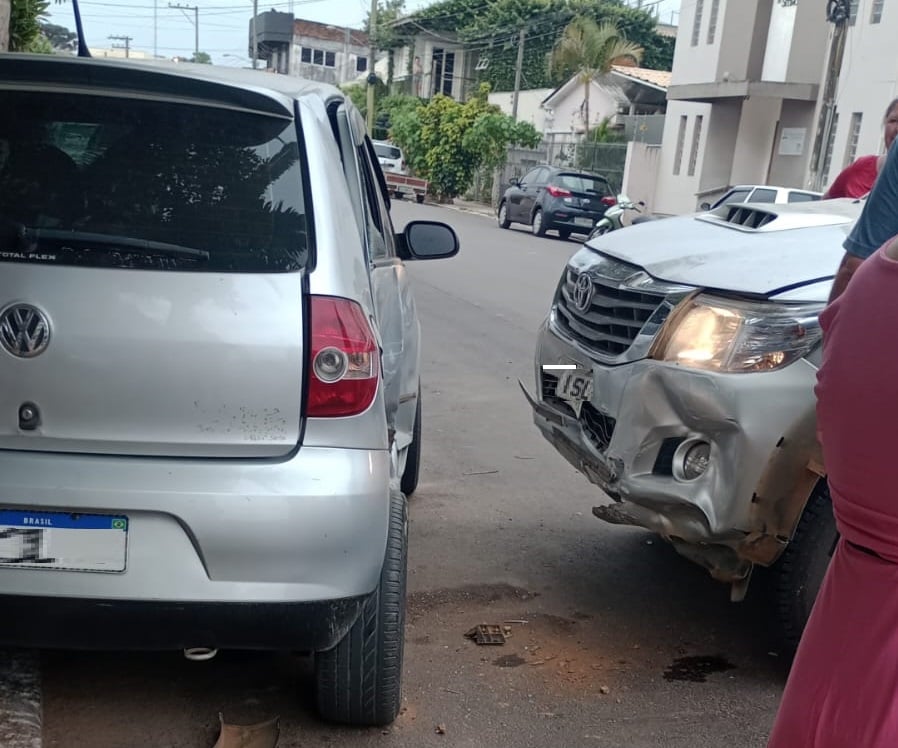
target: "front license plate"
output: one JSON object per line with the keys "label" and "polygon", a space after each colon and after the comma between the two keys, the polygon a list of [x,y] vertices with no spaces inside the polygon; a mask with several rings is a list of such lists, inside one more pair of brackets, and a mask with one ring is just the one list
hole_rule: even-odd
{"label": "front license plate", "polygon": [[575,225],[579,226],[588,227],[592,227],[594,222],[591,218],[585,217],[578,217],[574,219]]}
{"label": "front license plate", "polygon": [[585,373],[581,371],[570,370],[564,372],[560,377],[556,389],[556,395],[562,399],[576,401],[586,401],[592,399],[593,389],[593,381],[591,373]]}
{"label": "front license plate", "polygon": [[9,567],[98,572],[122,572],[126,568],[128,521],[127,517],[116,515],[78,514],[34,511],[0,510],[0,567]]}

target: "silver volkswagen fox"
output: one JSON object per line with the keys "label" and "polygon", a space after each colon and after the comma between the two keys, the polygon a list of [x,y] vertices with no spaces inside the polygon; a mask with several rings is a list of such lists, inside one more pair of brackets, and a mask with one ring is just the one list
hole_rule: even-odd
{"label": "silver volkswagen fox", "polygon": [[278,648],[315,653],[317,704],[324,719],[354,724],[385,724],[395,719],[400,703],[406,572],[406,496],[416,488],[420,457],[419,324],[404,261],[452,256],[459,250],[456,234],[445,224],[414,220],[398,235],[392,227],[385,182],[360,115],[338,89],[285,76],[213,67],[4,54],[0,58],[0,579],[0,645],[161,649]]}

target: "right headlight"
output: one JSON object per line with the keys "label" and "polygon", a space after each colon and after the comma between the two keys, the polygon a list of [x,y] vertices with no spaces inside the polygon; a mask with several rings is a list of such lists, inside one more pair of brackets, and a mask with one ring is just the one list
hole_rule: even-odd
{"label": "right headlight", "polygon": [[809,352],[820,342],[822,334],[817,317],[826,305],[818,303],[795,305],[776,304],[771,302],[743,302],[699,295],[686,301],[671,314],[653,350],[652,357],[696,369],[740,373],[776,370],[785,367]]}

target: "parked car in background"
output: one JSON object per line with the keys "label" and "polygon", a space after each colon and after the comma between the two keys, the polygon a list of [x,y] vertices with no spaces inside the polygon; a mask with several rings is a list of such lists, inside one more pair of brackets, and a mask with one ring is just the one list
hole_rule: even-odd
{"label": "parked car in background", "polygon": [[407,555],[407,495],[416,488],[421,451],[420,327],[405,261],[450,257],[459,250],[455,232],[442,222],[412,221],[397,235],[390,220],[390,196],[363,118],[339,88],[292,77],[204,65],[6,54],[0,56],[0,141],[6,158],[0,176],[0,559],[0,646],[183,650],[188,657],[206,658],[219,648],[280,649],[313,653],[318,711],[327,720],[359,725],[384,725],[396,718],[401,701]]}
{"label": "parked car in background", "polygon": [[819,201],[822,197],[822,193],[813,191],[799,189],[765,185],[738,185],[731,188],[721,197],[713,203],[705,202],[699,207],[704,211],[713,210],[724,205],[740,203],[771,203],[780,204],[801,203]]}
{"label": "parked car in background", "polygon": [[616,202],[615,194],[605,176],[551,166],[537,166],[520,179],[512,178],[509,186],[501,198],[497,213],[498,224],[502,228],[508,228],[513,222],[529,225],[534,235],[543,236],[549,231],[557,231],[561,239],[566,239],[572,234],[589,235],[598,220],[602,218],[607,208]]}
{"label": "parked car in background", "polygon": [[407,166],[401,148],[392,143],[384,141],[373,141],[373,145],[379,162],[383,171],[400,174],[407,174]]}
{"label": "parked car in background", "polygon": [[592,509],[603,522],[647,528],[661,535],[681,554],[705,567],[715,579],[730,584],[732,600],[742,600],[758,566],[773,593],[773,608],[787,652],[796,646],[825,573],[836,535],[822,455],[816,436],[814,388],[822,347],[818,314],[825,308],[834,274],[844,252],[841,243],[863,207],[855,200],[828,200],[800,204],[726,204],[710,212],[643,223],[591,239],[566,263],[536,343],[534,395],[523,385],[537,428],[558,452],[611,499]]}

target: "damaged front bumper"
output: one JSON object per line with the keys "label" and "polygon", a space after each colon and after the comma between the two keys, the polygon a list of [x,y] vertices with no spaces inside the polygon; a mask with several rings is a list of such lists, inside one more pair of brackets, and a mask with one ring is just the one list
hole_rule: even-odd
{"label": "damaged front bumper", "polygon": [[[668,539],[684,555],[708,568],[715,577],[728,582],[746,578],[753,560],[746,544],[769,531],[768,522],[757,510],[757,489],[785,435],[813,409],[814,367],[803,360],[781,370],[746,374],[726,374],[698,371],[644,358],[612,367],[596,360],[554,328],[549,318],[539,331],[536,358],[536,395],[521,384],[541,433],[574,467],[605,492],[615,503],[594,507],[593,514],[607,522],[644,527]],[[543,367],[572,366],[591,377],[592,393],[582,402],[559,396],[558,389],[564,370]],[[707,463],[700,475],[685,470],[684,460],[695,445],[706,445]]]}

